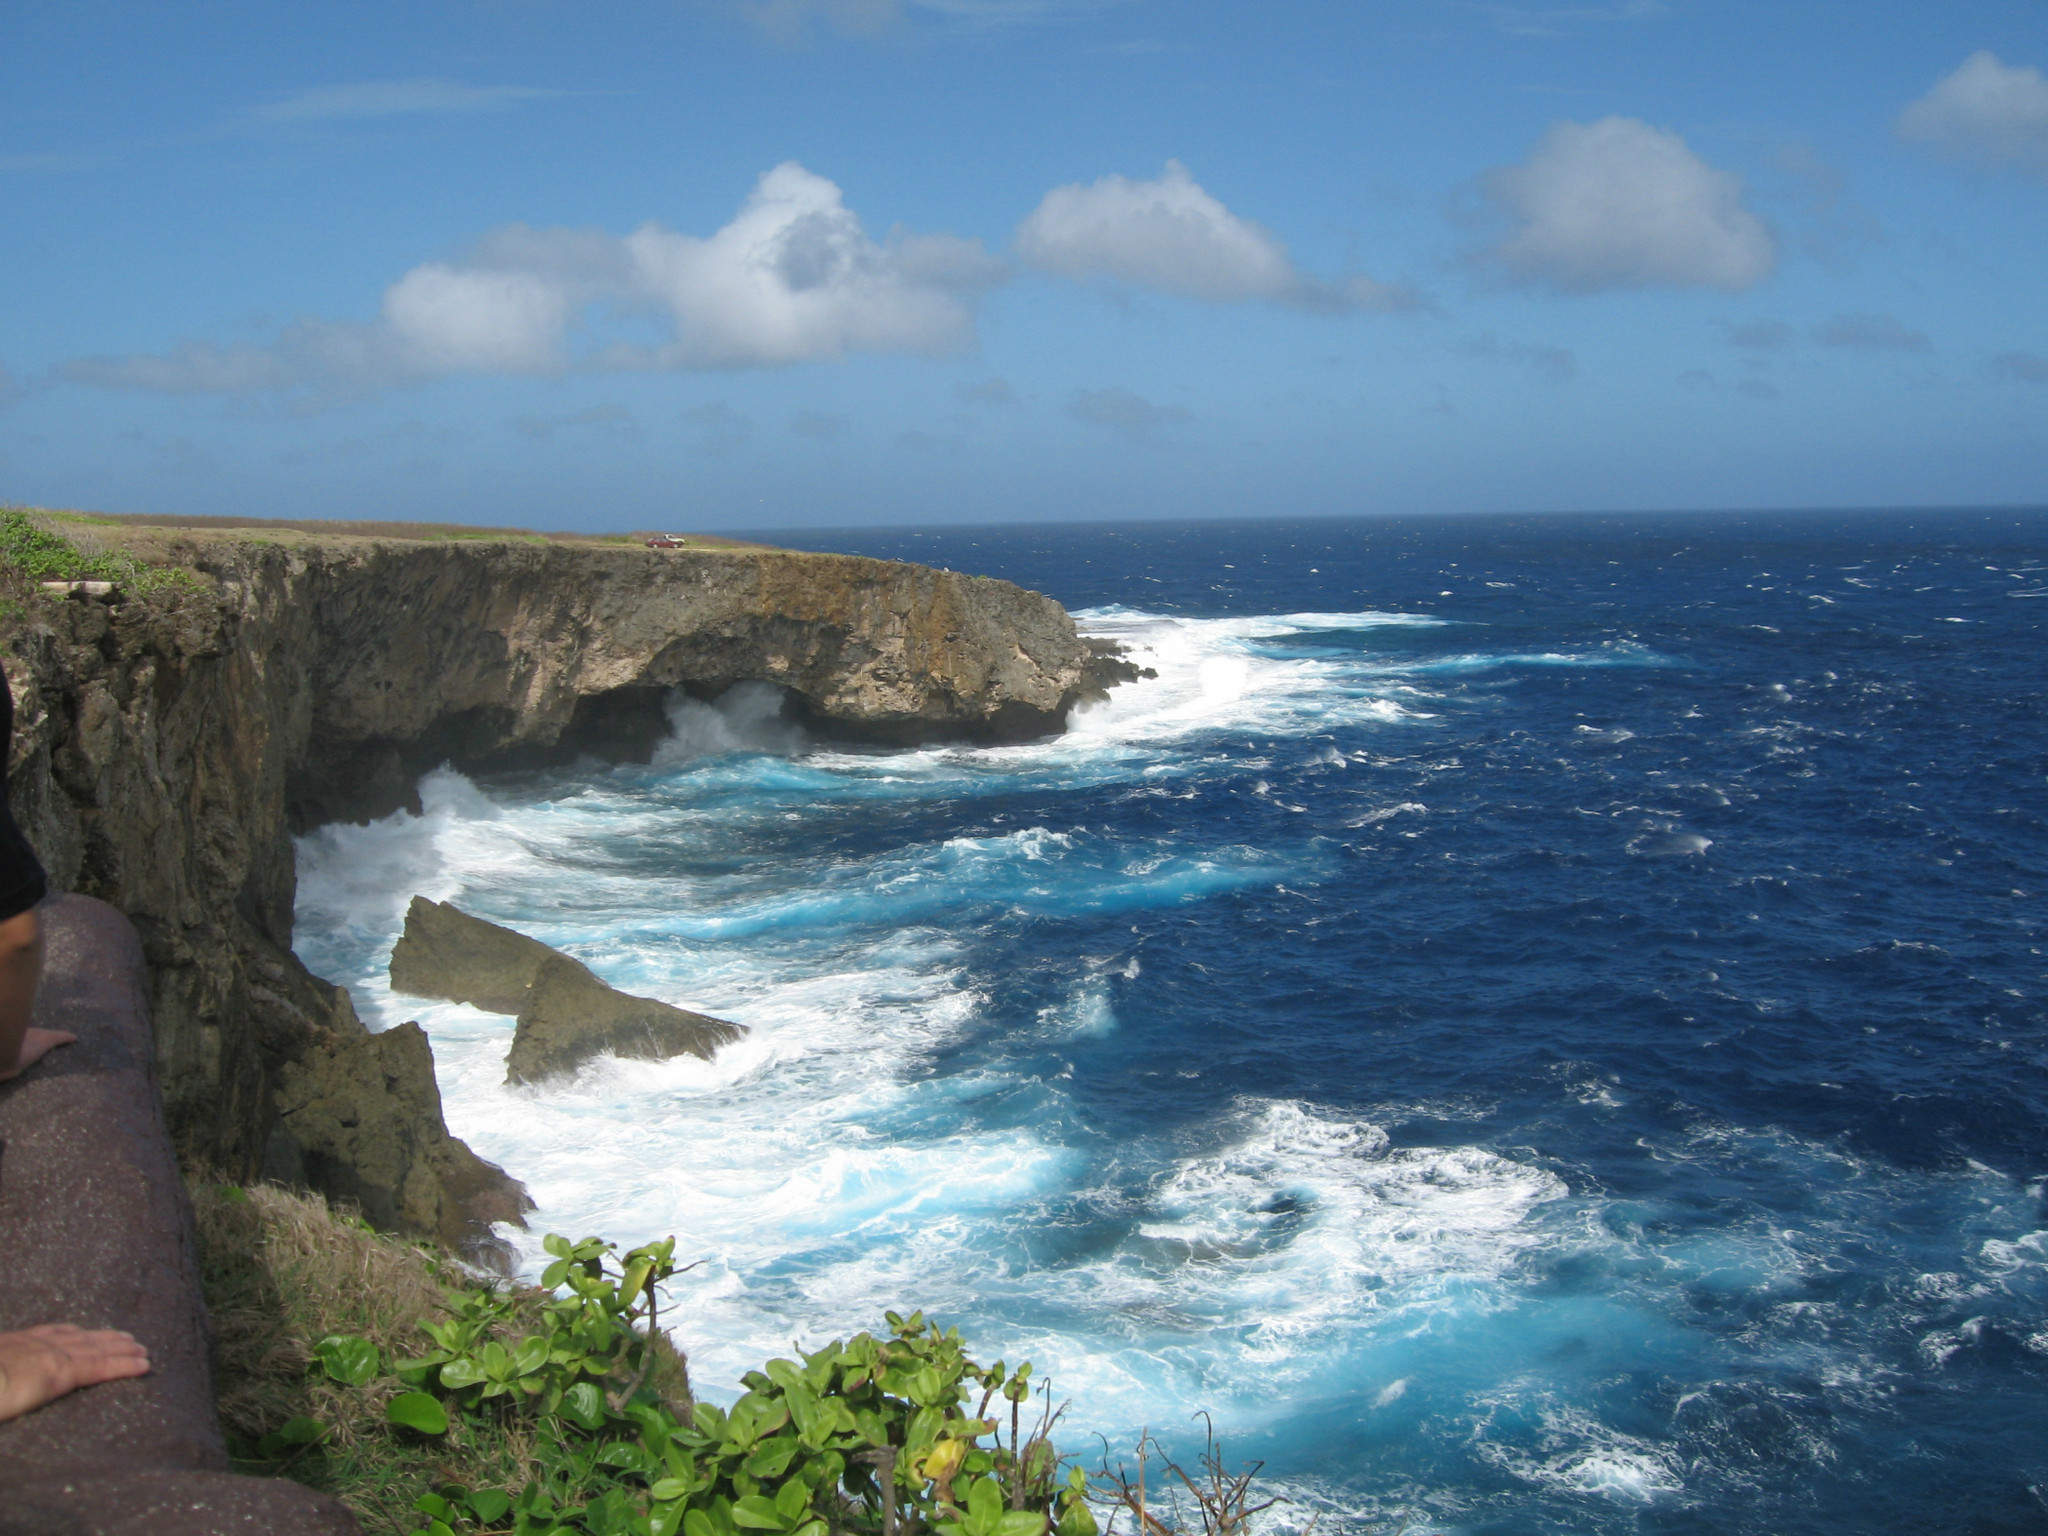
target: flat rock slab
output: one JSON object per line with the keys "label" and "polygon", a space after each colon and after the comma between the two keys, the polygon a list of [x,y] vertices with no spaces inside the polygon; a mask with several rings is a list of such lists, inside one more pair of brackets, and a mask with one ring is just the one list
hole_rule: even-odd
{"label": "flat rock slab", "polygon": [[576,961],[531,938],[471,916],[450,905],[415,896],[408,909],[404,934],[394,948],[390,970],[394,992],[464,1003],[517,1018],[514,1039],[507,1057],[507,1083],[530,1083],[564,1075],[601,1053],[638,1059],[663,1059],[689,1053],[709,1060],[718,1047],[742,1037],[744,1026],[615,990]]}
{"label": "flat rock slab", "polygon": [[189,1208],[160,1107],[147,1002],[147,975],[135,929],[116,909],[83,896],[61,896],[40,909],[47,962],[35,1023],[80,1037],[0,1089],[0,1331],[57,1322],[130,1331],[150,1350],[152,1374],[83,1389],[0,1427],[0,1536],[96,1536],[100,1533],[200,1536],[273,1531],[281,1536],[342,1536],[359,1528],[340,1504],[291,1482],[233,1475],[214,1411],[206,1319]]}

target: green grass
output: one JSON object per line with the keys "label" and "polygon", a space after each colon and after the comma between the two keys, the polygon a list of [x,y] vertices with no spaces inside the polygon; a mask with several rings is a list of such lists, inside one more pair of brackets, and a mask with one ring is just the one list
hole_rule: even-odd
{"label": "green grass", "polygon": [[121,551],[89,551],[51,525],[71,523],[84,526],[109,520],[35,512],[21,506],[0,506],[0,560],[31,582],[87,580],[107,581],[141,594],[170,586],[200,586],[199,577],[183,568],[146,565]]}

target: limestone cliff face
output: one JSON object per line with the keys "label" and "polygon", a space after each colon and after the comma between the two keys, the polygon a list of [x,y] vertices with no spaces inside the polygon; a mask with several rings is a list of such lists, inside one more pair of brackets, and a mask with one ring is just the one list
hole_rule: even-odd
{"label": "limestone cliff face", "polygon": [[449,1237],[517,1211],[518,1191],[442,1129],[423,1042],[367,1035],[342,991],[311,975],[292,953],[293,829],[383,813],[410,800],[416,774],[443,761],[480,768],[577,750],[626,753],[652,744],[668,689],[715,693],[744,680],[776,682],[811,727],[877,739],[1008,739],[1060,729],[1069,706],[1114,677],[1054,601],[1001,582],[882,561],[767,551],[659,551],[608,545],[192,534],[174,552],[203,575],[207,589],[98,600],[35,601],[1,641],[19,712],[9,781],[17,814],[59,886],[99,897],[127,912],[144,936],[167,1116],[181,1152],[235,1174],[297,1175],[359,1200],[380,1223]]}

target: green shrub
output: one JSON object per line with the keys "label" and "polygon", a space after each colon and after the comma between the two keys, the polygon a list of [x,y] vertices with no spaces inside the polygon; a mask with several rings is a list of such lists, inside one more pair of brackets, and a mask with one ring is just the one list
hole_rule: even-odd
{"label": "green shrub", "polygon": [[[1098,1536],[1081,1471],[1065,1469],[1048,1436],[1056,1414],[1045,1405],[1027,1434],[1023,1411],[1032,1394],[1030,1367],[983,1366],[968,1357],[958,1332],[890,1313],[887,1339],[865,1334],[745,1375],[745,1394],[728,1411],[700,1403],[686,1413],[651,1388],[658,1283],[675,1273],[671,1240],[618,1255],[610,1243],[548,1236],[545,1283],[560,1293],[539,1307],[540,1329],[514,1341],[504,1337],[507,1297],[489,1286],[452,1296],[448,1320],[423,1324],[436,1348],[421,1357],[391,1359],[364,1337],[332,1337],[318,1345],[324,1369],[334,1380],[369,1387],[379,1364],[404,1391],[388,1399],[387,1418],[409,1436],[460,1443],[523,1428],[535,1474],[517,1489],[450,1482],[420,1498],[421,1536],[500,1528],[531,1536],[1034,1536]],[[989,1409],[1007,1403],[1008,1441]]]}
{"label": "green shrub", "polygon": [[[242,1471],[287,1475],[342,1498],[374,1536],[1013,1536],[1099,1536],[1089,1495],[1126,1510],[1143,1536],[1241,1536],[1269,1503],[1251,1498],[1252,1473],[1226,1475],[1214,1443],[1192,1478],[1142,1438],[1137,1481],[1106,1461],[1096,1484],[1061,1459],[1050,1439],[1058,1415],[1036,1390],[1031,1366],[981,1365],[968,1356],[959,1332],[891,1312],[883,1336],[864,1334],[748,1372],[730,1410],[691,1402],[685,1366],[659,1327],[657,1287],[677,1271],[668,1241],[619,1254],[605,1242],[547,1237],[546,1289],[486,1280],[431,1247],[379,1234],[312,1195],[205,1183],[194,1189],[204,1283],[217,1334],[216,1375],[222,1419]],[[1169,1481],[1195,1498],[1194,1521],[1161,1496]],[[1164,1464],[1148,1509],[1144,1466],[1149,1455]]]}

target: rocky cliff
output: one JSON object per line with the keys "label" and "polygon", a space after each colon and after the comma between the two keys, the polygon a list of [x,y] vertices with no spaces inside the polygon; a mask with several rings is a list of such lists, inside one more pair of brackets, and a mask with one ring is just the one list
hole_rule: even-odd
{"label": "rocky cliff", "polygon": [[517,1212],[520,1191],[444,1132],[423,1036],[366,1033],[344,992],[309,974],[292,952],[293,834],[328,820],[369,818],[411,802],[417,773],[445,761],[478,770],[576,752],[643,754],[664,731],[663,699],[676,687],[709,695],[746,680],[782,685],[790,709],[815,730],[877,740],[1010,739],[1059,729],[1071,704],[1112,680],[1118,664],[1094,653],[1056,602],[1005,583],[896,563],[765,550],[671,550],[533,539],[415,540],[286,532],[128,530],[120,536],[197,574],[182,587],[16,603],[0,642],[19,713],[9,781],[16,812],[59,886],[102,898],[131,916],[144,938],[167,1117],[182,1156],[239,1177],[268,1172],[357,1199],[379,1224],[454,1238]]}

